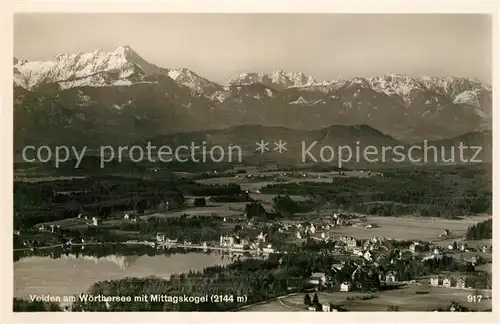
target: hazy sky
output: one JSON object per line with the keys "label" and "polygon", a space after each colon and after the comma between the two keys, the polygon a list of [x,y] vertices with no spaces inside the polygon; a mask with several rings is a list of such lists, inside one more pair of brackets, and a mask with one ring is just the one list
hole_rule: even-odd
{"label": "hazy sky", "polygon": [[98,49],[109,51],[121,45],[129,45],[145,59],[154,64],[167,68],[188,67],[203,76],[218,82],[224,82],[235,73],[252,71],[267,72],[281,68],[287,71],[300,71],[322,80],[353,76],[371,76],[379,74],[398,73],[416,76],[452,76],[475,77],[491,84],[492,48],[491,18],[487,16],[475,15],[423,15],[325,14],[319,15],[273,14],[64,14],[16,14],[14,20],[14,56],[30,60],[47,60],[61,52],[86,52]]}

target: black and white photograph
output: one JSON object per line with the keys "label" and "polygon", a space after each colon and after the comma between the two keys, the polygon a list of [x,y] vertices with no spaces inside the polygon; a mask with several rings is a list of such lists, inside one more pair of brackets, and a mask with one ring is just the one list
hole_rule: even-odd
{"label": "black and white photograph", "polygon": [[13,229],[13,294],[11,310],[15,313],[32,312],[492,312],[493,226],[493,15],[475,13],[106,13],[22,12],[13,16]]}

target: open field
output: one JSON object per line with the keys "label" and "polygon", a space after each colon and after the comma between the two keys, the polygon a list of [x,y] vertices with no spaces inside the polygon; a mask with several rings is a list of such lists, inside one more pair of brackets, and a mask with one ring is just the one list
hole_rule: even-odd
{"label": "open field", "polygon": [[57,221],[50,222],[44,223],[39,224],[39,225],[43,224],[44,226],[48,227],[51,225],[57,226],[58,225],[62,228],[66,228],[77,227],[83,225],[85,225],[91,223],[91,219],[87,220],[83,218],[79,218],[75,217],[76,218],[69,218]]}
{"label": "open field", "polygon": [[55,181],[70,180],[83,179],[87,177],[85,176],[37,176],[21,175],[17,175],[14,177],[14,181],[24,182],[28,182],[33,183],[47,181]]}
{"label": "open field", "polygon": [[[410,285],[397,289],[386,291],[377,292],[373,294],[376,298],[365,300],[347,300],[348,297],[361,296],[366,296],[371,294],[355,292],[337,292],[331,293],[319,292],[318,295],[320,303],[326,303],[330,302],[350,311],[387,311],[388,307],[393,306],[397,306],[399,311],[428,311],[438,307],[443,307],[447,305],[451,302],[457,302],[472,309],[479,310],[484,310],[492,308],[492,300],[484,297],[490,296],[491,292],[484,292],[484,295],[480,303],[467,303],[467,296],[474,294],[474,291],[442,288],[429,287],[424,284],[422,285]],[[264,304],[248,308],[244,311],[308,311],[303,308],[304,293],[292,296],[286,297],[282,300],[277,300]],[[429,292],[424,294],[416,292]]]}
{"label": "open field", "polygon": [[[236,208],[239,210],[234,210],[229,208],[228,204],[221,204],[216,206],[196,207],[191,207],[180,210],[171,211],[167,212],[157,213],[146,215],[139,217],[142,219],[147,219],[153,217],[158,217],[160,218],[165,217],[169,217],[174,218],[179,217],[185,214],[192,216],[211,216],[212,214],[216,215],[220,217],[228,217],[241,216],[244,211],[238,211],[242,208],[244,210],[244,206],[232,207],[230,208]],[[231,205],[235,205],[237,203],[232,203]]]}
{"label": "open field", "polygon": [[374,223],[380,226],[376,228],[351,227],[339,228],[333,228],[328,231],[330,236],[349,235],[361,239],[368,239],[376,236],[402,240],[419,240],[436,241],[440,239],[439,235],[443,233],[444,229],[450,230],[452,236],[459,236],[464,235],[468,227],[473,224],[492,217],[490,216],[475,216],[457,220],[450,220],[439,218],[430,218],[405,216],[399,217],[371,216],[366,217],[368,223]]}
{"label": "open field", "polygon": [[492,267],[493,267],[492,263],[488,263],[481,265],[477,267],[476,266],[476,270],[483,271],[487,272],[491,274],[492,272]]}
{"label": "open field", "polygon": [[[480,248],[484,245],[488,246],[492,246],[492,239],[486,239],[482,240],[464,240],[470,248],[471,247],[476,248]],[[449,240],[444,240],[437,242],[435,242],[436,244],[437,245],[445,247],[451,244],[456,240],[451,239]]]}
{"label": "open field", "polygon": [[[222,184],[235,183],[241,186],[241,190],[246,190],[253,191],[259,189],[266,186],[270,184],[274,184],[277,182],[270,180],[256,180],[250,179],[243,177],[221,177],[217,178],[211,178],[199,180],[195,182],[211,185],[218,184]],[[278,183],[290,183],[309,182],[313,182],[332,183],[332,176],[328,177],[320,178],[301,178],[281,177],[282,181]]]}

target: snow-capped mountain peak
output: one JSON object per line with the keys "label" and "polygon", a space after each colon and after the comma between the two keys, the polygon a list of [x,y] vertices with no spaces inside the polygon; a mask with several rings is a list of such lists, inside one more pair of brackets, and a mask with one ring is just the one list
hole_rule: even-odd
{"label": "snow-capped mountain peak", "polygon": [[312,76],[308,76],[301,72],[285,72],[282,68],[275,71],[268,73],[244,72],[231,77],[228,82],[229,85],[238,85],[256,83],[261,83],[268,86],[277,86],[284,89],[289,88],[307,87],[319,84]]}
{"label": "snow-capped mountain peak", "polygon": [[467,98],[473,101],[471,92],[481,91],[482,90],[491,91],[491,87],[473,78],[443,77],[412,77],[399,74],[389,74],[370,78],[369,81],[370,85],[375,91],[382,92],[388,95],[399,95],[405,102],[409,103],[412,99],[412,95],[419,92],[428,91],[449,97],[453,100],[460,96],[461,97],[457,100],[461,102]]}
{"label": "snow-capped mountain peak", "polygon": [[32,89],[44,84],[53,83],[57,83],[63,88],[68,88],[78,86],[101,86],[131,84],[133,78],[135,82],[139,80],[141,75],[153,74],[167,74],[168,71],[147,62],[128,46],[121,46],[110,52],[98,50],[88,53],[62,53],[55,56],[52,60],[46,61],[17,61],[14,67],[16,68],[14,77],[14,81],[17,85],[27,89]]}
{"label": "snow-capped mountain peak", "polygon": [[145,81],[145,77],[149,75],[159,75],[168,76],[181,85],[187,87],[200,94],[209,93],[220,90],[221,86],[209,80],[202,77],[187,68],[175,69],[161,68],[148,62],[129,46],[118,46],[114,51],[105,52],[99,49],[86,53],[62,53],[55,56],[50,61],[22,61],[14,58],[14,81],[15,85],[31,90],[44,84],[57,83],[62,89],[84,86],[96,87],[107,86],[120,86],[138,83],[150,83],[154,81]]}
{"label": "snow-capped mountain peak", "polygon": [[220,85],[207,79],[202,77],[189,69],[185,68],[180,68],[178,69],[169,69],[168,76],[178,83],[189,88],[199,94],[204,94],[210,96],[215,92],[224,89]]}

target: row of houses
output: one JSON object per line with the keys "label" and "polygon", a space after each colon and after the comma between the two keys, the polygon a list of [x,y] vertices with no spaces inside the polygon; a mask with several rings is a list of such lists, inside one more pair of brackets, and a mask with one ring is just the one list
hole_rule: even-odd
{"label": "row of houses", "polygon": [[[326,285],[328,279],[325,273],[321,272],[316,272],[311,275],[309,279],[309,283],[320,286]],[[388,271],[388,272],[379,274],[379,278],[380,282],[387,284],[393,284],[399,282],[395,271]],[[352,284],[347,281],[340,283],[340,291],[345,292],[352,290]],[[340,265],[332,265],[332,269],[340,270],[344,267],[341,263]]]}
{"label": "row of houses", "polygon": [[[325,285],[328,279],[327,278],[326,274],[321,272],[317,272],[315,273],[314,273],[310,276],[309,281],[311,284],[318,285]],[[342,282],[340,286],[340,291],[344,291],[344,292],[353,290],[352,289],[352,284],[348,282]]]}
{"label": "row of houses", "polygon": [[314,311],[331,312],[337,312],[340,310],[329,304],[312,304],[308,306],[308,310],[310,311]]}
{"label": "row of houses", "polygon": [[344,243],[347,247],[352,248],[354,248],[358,246],[358,240],[353,237],[349,236],[342,235],[339,237],[339,241]]}
{"label": "row of houses", "polygon": [[[38,224],[36,228],[41,232],[48,232],[55,233],[62,227],[58,224]],[[79,217],[78,218],[84,219],[88,225],[97,226],[101,225],[102,224],[102,220],[96,217],[93,217],[89,219],[90,218],[86,216],[82,216],[81,214],[77,216]]]}
{"label": "row of houses", "polygon": [[47,231],[53,233],[57,232],[60,229],[60,225],[50,224],[51,225],[41,224],[38,228],[39,231]]}
{"label": "row of houses", "polygon": [[97,217],[93,217],[89,219],[89,217],[88,216],[84,216],[81,214],[80,213],[77,217],[84,220],[88,221],[88,223],[93,225],[94,226],[98,226],[102,224],[102,220]]}
{"label": "row of houses", "polygon": [[275,251],[272,246],[272,244],[268,244],[263,247],[261,247],[263,243],[265,243],[267,234],[265,236],[262,232],[258,235],[256,240],[252,242],[248,240],[236,237],[230,236],[220,236],[219,245],[222,248],[234,249],[239,250],[247,249],[252,250],[261,250],[265,253],[274,253]]}
{"label": "row of houses", "polygon": [[[354,216],[352,215],[338,214],[336,213],[331,216],[324,218],[323,220],[316,223],[309,222],[293,224],[286,223],[278,223],[272,224],[278,227],[278,232],[283,233],[291,231],[296,230],[295,236],[300,239],[307,235],[315,234],[317,232],[321,230],[330,230],[331,228],[348,225],[350,224],[349,221]],[[368,228],[378,226],[375,224],[365,224]]]}
{"label": "row of houses", "polygon": [[[300,223],[292,225],[286,223],[282,224],[274,224],[279,226],[278,232],[282,232],[291,230],[295,227],[301,235],[306,234],[315,234],[319,230],[328,230],[335,227],[340,226],[346,225],[348,220],[352,216],[340,214],[335,214],[331,217],[327,217],[321,222],[315,224],[311,222],[300,224]],[[371,223],[372,227],[375,225]]]}
{"label": "row of houses", "polygon": [[466,288],[466,278],[462,277],[454,278],[456,277],[449,277],[441,278],[437,276],[430,278],[430,285],[434,287],[443,287],[448,288],[455,287],[459,289],[463,289]]}
{"label": "row of houses", "polygon": [[123,218],[125,219],[123,220],[128,220],[133,222],[136,223],[138,219],[138,216],[132,214],[126,213]]}
{"label": "row of houses", "polygon": [[161,233],[157,233],[156,235],[156,239],[157,243],[164,244],[177,244],[178,242],[178,240],[177,239],[173,240],[166,237],[165,234]]}

